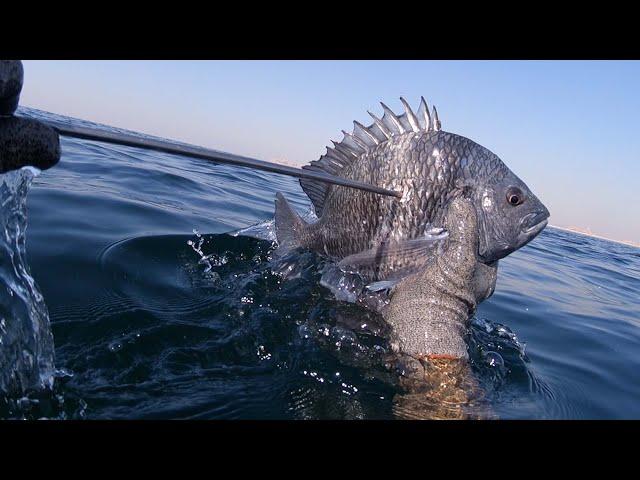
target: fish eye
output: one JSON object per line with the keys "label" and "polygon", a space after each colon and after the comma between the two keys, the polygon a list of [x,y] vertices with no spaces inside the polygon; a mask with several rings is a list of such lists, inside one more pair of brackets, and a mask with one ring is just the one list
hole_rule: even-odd
{"label": "fish eye", "polygon": [[517,187],[510,187],[507,191],[506,196],[507,200],[510,205],[515,206],[520,205],[524,200],[524,195],[522,191]]}

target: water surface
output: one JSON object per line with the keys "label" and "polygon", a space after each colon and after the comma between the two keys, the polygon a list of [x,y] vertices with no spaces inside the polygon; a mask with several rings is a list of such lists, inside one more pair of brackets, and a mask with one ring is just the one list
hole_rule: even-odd
{"label": "water surface", "polygon": [[[397,390],[382,365],[387,347],[379,317],[355,305],[337,301],[319,282],[321,261],[310,254],[299,259],[296,278],[285,281],[270,268],[272,242],[226,233],[272,219],[275,193],[281,190],[299,212],[309,212],[309,203],[295,179],[144,150],[63,138],[61,163],[35,179],[28,197],[27,256],[48,307],[54,336],[57,368],[68,373],[56,380],[56,395],[33,404],[0,408],[0,416],[38,418],[290,418],[392,418],[392,399]],[[492,411],[498,418],[640,418],[640,258],[640,249],[547,227],[537,239],[502,261],[495,295],[479,307],[469,342],[474,371],[486,390]],[[23,115],[48,116],[44,112],[22,109]],[[505,364],[490,362],[496,352]],[[208,263],[193,249],[200,248]]]}

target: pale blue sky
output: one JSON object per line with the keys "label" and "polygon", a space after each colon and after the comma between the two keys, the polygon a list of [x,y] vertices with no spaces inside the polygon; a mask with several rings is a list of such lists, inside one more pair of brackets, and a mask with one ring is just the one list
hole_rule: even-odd
{"label": "pale blue sky", "polygon": [[354,119],[369,124],[368,109],[381,114],[380,100],[401,112],[400,95],[417,107],[421,95],[437,106],[444,130],[463,135],[494,151],[542,200],[552,213],[552,225],[589,227],[593,232],[616,239],[640,242],[640,211],[638,196],[640,183],[640,62],[588,61],[100,61],[25,61],[25,83],[21,101],[23,105],[272,161],[282,160],[301,165],[319,157],[331,138],[339,141],[341,129],[350,130]]}

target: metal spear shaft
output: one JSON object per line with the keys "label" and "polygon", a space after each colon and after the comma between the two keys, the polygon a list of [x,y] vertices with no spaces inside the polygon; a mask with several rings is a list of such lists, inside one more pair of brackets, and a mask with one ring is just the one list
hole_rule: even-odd
{"label": "metal spear shaft", "polygon": [[60,135],[141,148],[202,159],[218,163],[234,165],[286,175],[294,177],[310,179],[326,183],[349,187],[384,195],[402,198],[402,193],[362,182],[318,172],[311,171],[252,158],[186,144],[161,139],[137,136],[141,134],[130,134],[83,126],[75,126],[52,120],[42,120],[43,123],[47,124],[57,131]]}

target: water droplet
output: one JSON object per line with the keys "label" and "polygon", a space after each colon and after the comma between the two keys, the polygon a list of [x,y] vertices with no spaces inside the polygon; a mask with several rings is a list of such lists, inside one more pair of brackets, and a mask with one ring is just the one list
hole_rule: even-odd
{"label": "water droplet", "polygon": [[59,368],[55,370],[54,375],[57,378],[63,378],[72,377],[74,376],[73,372],[65,368]]}
{"label": "water droplet", "polygon": [[493,351],[485,352],[483,356],[486,363],[490,366],[495,368],[499,368],[504,366],[504,361],[502,357],[499,353]]}

